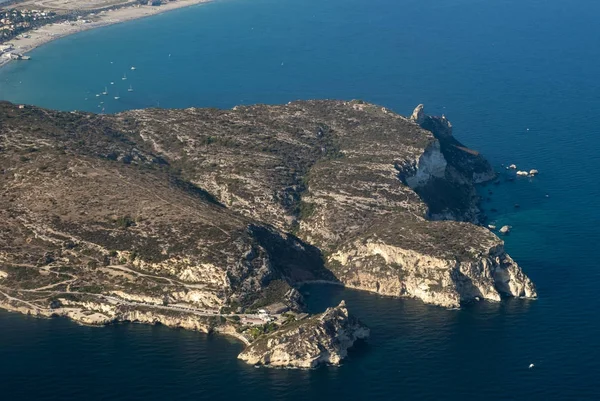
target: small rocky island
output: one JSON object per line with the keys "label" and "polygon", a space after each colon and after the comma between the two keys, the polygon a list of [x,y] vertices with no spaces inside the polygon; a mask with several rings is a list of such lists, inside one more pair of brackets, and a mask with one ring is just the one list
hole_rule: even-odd
{"label": "small rocky island", "polygon": [[313,316],[303,321],[286,325],[273,333],[261,337],[252,343],[237,357],[251,364],[278,367],[313,368],[322,363],[334,365],[339,365],[342,359],[346,357],[348,348],[352,347],[356,340],[368,338],[370,330],[355,318],[349,314],[344,301],[336,307],[328,308],[324,313]]}
{"label": "small rocky island", "polygon": [[368,336],[368,330],[348,313],[344,303],[317,316],[307,316],[298,285],[310,281],[330,282],[389,296],[418,298],[427,303],[452,308],[477,299],[500,301],[503,296],[536,298],[535,286],[505,251],[501,240],[484,226],[475,185],[495,178],[495,173],[486,159],[454,138],[450,122],[444,117],[427,116],[420,105],[409,119],[363,101],[301,101],[279,106],[238,106],[233,109],[135,110],[112,115],[55,111],[0,102],[0,308],[40,316],[66,316],[85,324],[105,324],[122,321],[149,323],[234,335],[249,346],[239,357],[255,365],[313,367],[319,363],[338,364],[354,341]]}

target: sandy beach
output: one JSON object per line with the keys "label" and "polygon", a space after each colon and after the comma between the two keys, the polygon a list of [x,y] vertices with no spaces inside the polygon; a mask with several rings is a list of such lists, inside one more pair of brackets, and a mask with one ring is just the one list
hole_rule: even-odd
{"label": "sandy beach", "polygon": [[[100,27],[115,24],[159,14],[176,9],[198,4],[210,2],[212,0],[177,0],[158,6],[139,5],[108,10],[90,14],[83,19],[75,22],[68,22],[48,24],[36,29],[26,32],[27,37],[8,41],[4,44],[12,44],[14,47],[14,52],[24,54],[46,43],[75,33]],[[0,67],[13,60],[4,57],[0,57]]]}

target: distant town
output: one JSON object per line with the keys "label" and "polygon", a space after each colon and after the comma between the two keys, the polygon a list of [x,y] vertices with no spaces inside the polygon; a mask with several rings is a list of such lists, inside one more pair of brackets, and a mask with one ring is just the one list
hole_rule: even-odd
{"label": "distant town", "polygon": [[[105,23],[95,24],[100,26],[123,18],[127,19],[131,18],[116,15],[115,11],[130,7],[139,8],[145,6],[158,6],[174,2],[167,0],[119,0],[115,1],[103,0],[90,4],[81,0],[66,0],[58,5],[54,2],[44,1],[23,0],[0,8],[0,66],[6,60],[26,60],[30,58],[23,54],[39,44],[60,36],[83,29],[88,23],[105,19]],[[33,31],[42,32],[36,36],[43,35],[45,39],[34,38]],[[47,26],[54,26],[50,31]],[[30,45],[33,40],[34,46]]]}
{"label": "distant town", "polygon": [[27,60],[29,57],[15,51],[13,44],[3,44],[12,39],[28,38],[27,31],[40,27],[46,24],[66,19],[66,16],[60,16],[54,12],[50,11],[31,9],[33,10],[6,9],[8,10],[0,10],[0,57],[11,59],[22,59]]}
{"label": "distant town", "polygon": [[22,34],[30,29],[41,26],[49,22],[54,22],[58,16],[55,12],[39,10],[28,10],[10,9],[8,10],[0,10],[0,42],[9,40]]}

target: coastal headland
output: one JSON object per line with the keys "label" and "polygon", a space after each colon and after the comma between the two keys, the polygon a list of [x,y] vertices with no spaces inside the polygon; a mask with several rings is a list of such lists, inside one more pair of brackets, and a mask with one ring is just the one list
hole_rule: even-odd
{"label": "coastal headland", "polygon": [[313,367],[320,363],[338,364],[355,341],[366,337],[369,331],[341,304],[319,315],[307,316],[298,285],[310,281],[334,283],[387,296],[414,298],[449,309],[480,300],[498,302],[504,297],[536,298],[536,287],[504,249],[502,240],[484,226],[475,185],[495,178],[495,172],[480,154],[457,141],[447,118],[426,115],[421,104],[408,119],[380,106],[359,101],[314,100],[278,105],[237,106],[229,110],[191,108],[134,110],[112,115],[54,111],[31,106],[0,102],[0,308],[41,316],[65,316],[88,325],[123,321],[150,323],[235,335],[251,347],[239,357],[252,363],[273,366]]}
{"label": "coastal headland", "polygon": [[178,0],[165,2],[145,3],[126,1],[108,1],[82,2],[78,0],[65,1],[67,2],[46,1],[38,2],[28,1],[20,2],[4,6],[0,11],[11,10],[42,10],[54,13],[59,16],[72,15],[67,19],[63,19],[59,22],[50,21],[32,29],[27,29],[17,36],[3,42],[0,41],[0,45],[8,48],[4,53],[0,52],[0,66],[12,61],[10,54],[16,54],[23,55],[40,46],[51,41],[79,32],[150,16],[189,6],[210,2],[211,0]]}

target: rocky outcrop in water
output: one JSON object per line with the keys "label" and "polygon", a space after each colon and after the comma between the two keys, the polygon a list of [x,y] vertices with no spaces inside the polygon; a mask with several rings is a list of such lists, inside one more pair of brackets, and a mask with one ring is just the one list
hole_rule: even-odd
{"label": "rocky outcrop in water", "polygon": [[313,368],[321,364],[339,365],[347,355],[347,351],[358,339],[366,339],[370,333],[369,329],[354,317],[349,314],[344,301],[336,307],[329,308],[323,313],[289,325],[269,335],[263,337],[254,342],[241,353],[238,358],[250,364],[276,367]]}

